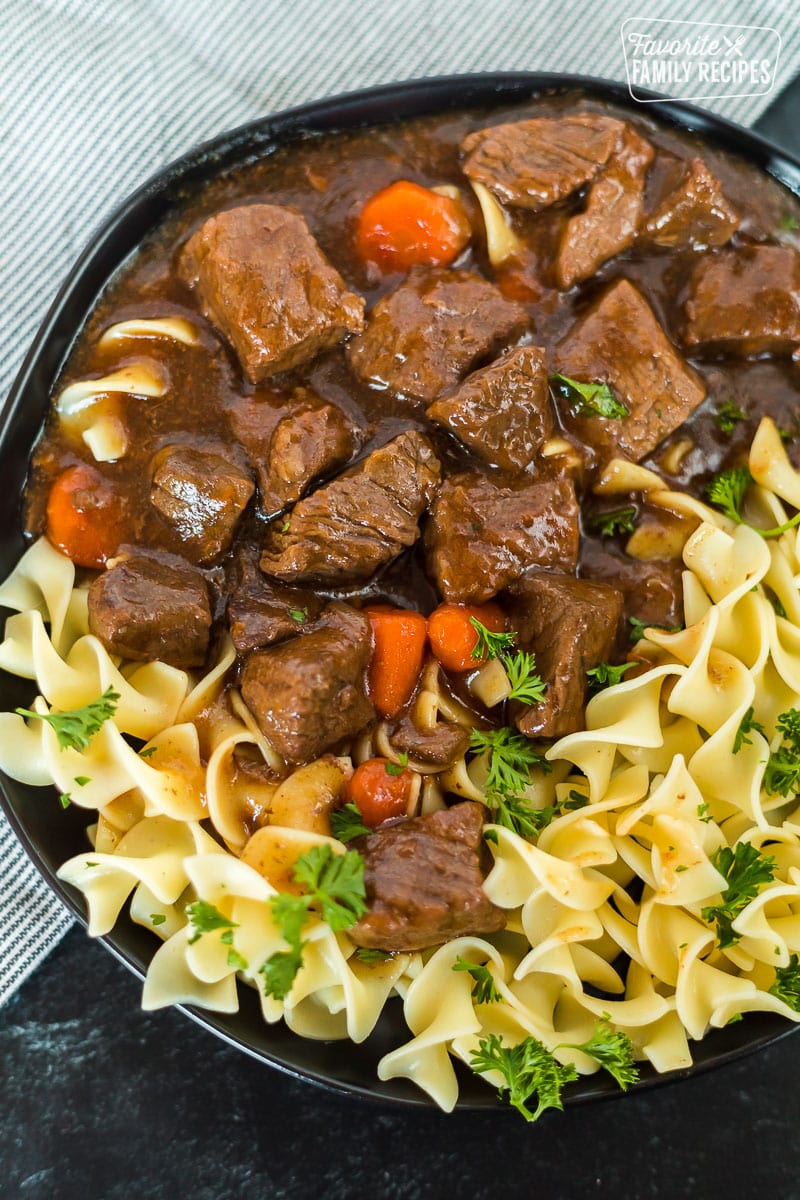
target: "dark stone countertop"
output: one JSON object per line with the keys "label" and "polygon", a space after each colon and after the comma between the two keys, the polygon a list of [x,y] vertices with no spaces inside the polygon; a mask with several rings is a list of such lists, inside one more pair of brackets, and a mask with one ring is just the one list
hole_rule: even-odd
{"label": "dark stone countertop", "polygon": [[[75,928],[0,1014],[0,1197],[10,1200],[219,1200],[237,1197],[372,1197],[389,1200],[470,1196],[577,1200],[610,1196],[636,1200],[725,1197],[800,1200],[799,1118],[800,1037],[790,1037],[759,1054],[695,1078],[620,1099],[570,1108],[529,1127],[515,1113],[450,1115],[373,1106],[290,1080],[222,1043],[177,1012],[141,1013],[138,981],[108,953]],[[798,84],[759,125],[763,133],[800,152]]]}

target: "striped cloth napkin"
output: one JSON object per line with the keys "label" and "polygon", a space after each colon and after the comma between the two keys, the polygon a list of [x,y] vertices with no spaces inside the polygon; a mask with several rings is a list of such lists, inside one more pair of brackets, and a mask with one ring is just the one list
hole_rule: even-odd
{"label": "striped cloth napkin", "polygon": [[[102,219],[147,176],[194,144],[237,124],[304,101],[370,85],[430,75],[499,70],[563,71],[625,80],[621,24],[629,18],[653,20],[656,33],[665,8],[651,0],[560,0],[407,0],[259,0],[0,0],[0,208],[6,237],[0,264],[4,317],[0,334],[0,398],[6,395],[26,349],[66,271]],[[9,997],[70,926],[71,919],[29,861],[0,814],[0,1004]],[[704,103],[743,125],[754,121],[800,68],[800,10],[795,0],[727,0],[724,22],[776,28],[783,39],[772,95],[741,95]],[[714,0],[670,0],[669,21],[711,21],[723,15]],[[766,29],[749,34],[748,54],[771,51],[775,37]]]}

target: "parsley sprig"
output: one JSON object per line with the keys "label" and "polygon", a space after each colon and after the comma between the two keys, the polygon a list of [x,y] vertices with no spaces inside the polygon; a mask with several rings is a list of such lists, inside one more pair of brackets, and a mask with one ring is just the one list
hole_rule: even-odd
{"label": "parsley sprig", "polygon": [[186,907],[185,912],[194,931],[193,935],[188,939],[190,945],[198,941],[203,934],[217,930],[226,930],[231,931],[239,926],[222,913],[217,907],[202,899],[199,899]]}
{"label": "parsley sprig", "polygon": [[[711,503],[719,507],[726,516],[737,524],[748,524],[742,515],[741,510],[746,493],[755,481],[748,467],[738,467],[718,474],[712,479],[705,492]],[[763,538],[771,538],[779,536],[800,523],[800,510],[793,517],[776,528],[764,530],[751,525]]]}
{"label": "parsley sprig", "polygon": [[58,713],[51,712],[44,714],[22,708],[16,708],[15,712],[21,716],[46,721],[55,730],[59,746],[62,750],[68,748],[82,751],[87,748],[92,738],[99,730],[105,721],[112,717],[121,696],[109,686],[99,698],[79,708]]}
{"label": "parsley sprig", "polygon": [[747,415],[733,400],[728,399],[716,410],[716,419],[718,427],[722,433],[728,435],[732,434],[737,424],[741,421],[746,419]]}
{"label": "parsley sprig", "polygon": [[764,855],[751,843],[739,842],[733,850],[727,846],[721,847],[711,855],[711,863],[727,880],[727,888],[723,891],[720,904],[702,907],[701,914],[703,920],[716,925],[719,949],[724,949],[734,945],[741,937],[732,929],[732,922],[758,894],[761,886],[773,881],[776,864],[773,857]]}
{"label": "parsley sprig", "polygon": [[550,383],[554,385],[558,394],[576,407],[581,416],[600,416],[612,419],[620,419],[629,415],[629,410],[625,404],[616,397],[608,383],[600,381],[588,383],[577,381],[559,373],[555,373],[550,376]]}
{"label": "parsley sprig", "polygon": [[293,868],[293,878],[308,890],[302,895],[280,893],[270,900],[273,919],[289,946],[289,950],[274,952],[260,967],[265,994],[280,1000],[287,995],[302,964],[302,952],[306,943],[302,938],[302,929],[315,909],[335,933],[352,927],[366,911],[364,876],[364,860],[357,851],[351,850],[342,855],[334,854],[330,845],[315,846],[298,858]]}
{"label": "parsley sprig", "polygon": [[800,1012],[800,960],[797,954],[791,954],[788,967],[777,969],[775,979],[769,991],[795,1011]]}
{"label": "parsley sprig", "polygon": [[766,737],[766,732],[762,724],[754,719],[754,708],[752,705],[743,716],[735,736],[733,747],[733,753],[737,755],[745,744],[749,745],[752,744],[752,739],[747,735],[754,731],[759,733]]}
{"label": "parsley sprig", "polygon": [[588,520],[589,528],[605,537],[610,537],[622,533],[632,533],[636,526],[637,510],[635,506],[627,506],[619,509],[593,514]]}
{"label": "parsley sprig", "polygon": [[548,685],[536,671],[535,654],[514,650],[517,635],[516,631],[496,633],[490,630],[475,617],[470,617],[470,624],[475,628],[477,635],[476,643],[471,652],[472,657],[479,660],[486,658],[500,660],[508,677],[511,690],[506,698],[510,700],[516,699],[525,704],[541,703]]}
{"label": "parsley sprig", "polygon": [[331,828],[333,836],[343,843],[349,842],[374,832],[365,825],[359,807],[353,802],[349,802],[340,809],[333,811],[330,817]]}
{"label": "parsley sprig", "polygon": [[800,790],[800,709],[790,709],[779,716],[775,727],[783,736],[783,740],[778,749],[770,753],[765,772],[764,781],[765,790],[772,795],[787,796]]}
{"label": "parsley sprig", "polygon": [[587,670],[586,674],[592,691],[596,692],[606,687],[620,684],[624,675],[635,663],[630,662],[614,665],[602,661],[597,667]]}
{"label": "parsley sprig", "polygon": [[[536,1038],[530,1037],[513,1047],[504,1046],[495,1033],[479,1040],[479,1049],[470,1057],[470,1065],[475,1072],[481,1074],[491,1070],[499,1071],[505,1084],[498,1094],[502,1097],[507,1089],[509,1102],[530,1122],[535,1121],[549,1108],[563,1109],[562,1092],[565,1085],[577,1079],[577,1071],[573,1064],[562,1064]],[[633,1059],[633,1046],[626,1034],[613,1030],[606,1016],[596,1023],[592,1037],[583,1044],[562,1044],[554,1049],[577,1049],[592,1058],[611,1075],[624,1091],[638,1080],[639,1073]],[[528,1106],[528,1101],[535,1095],[538,1104],[533,1113]]]}
{"label": "parsley sprig", "polygon": [[469,973],[473,980],[474,985],[471,992],[471,997],[479,1004],[497,1003],[502,997],[495,984],[494,977],[489,966],[485,964],[473,963],[458,956],[452,967],[452,971]]}
{"label": "parsley sprig", "polygon": [[543,826],[545,810],[536,810],[521,796],[531,783],[531,771],[534,767],[548,774],[553,768],[526,736],[506,727],[498,730],[485,731],[473,730],[470,739],[469,748],[475,755],[487,755],[487,776],[485,786],[486,803],[493,810],[495,822],[526,838],[534,837]]}

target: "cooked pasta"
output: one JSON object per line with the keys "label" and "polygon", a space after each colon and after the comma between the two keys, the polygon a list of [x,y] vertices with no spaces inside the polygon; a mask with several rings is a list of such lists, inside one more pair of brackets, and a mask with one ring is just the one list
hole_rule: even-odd
{"label": "cooked pasta", "polygon": [[[379,1076],[409,1078],[449,1111],[458,1093],[453,1057],[469,1062],[482,1038],[495,1034],[511,1044],[531,1035],[583,1075],[599,1065],[579,1049],[602,1017],[630,1038],[637,1055],[662,1073],[691,1064],[691,1043],[743,1013],[766,1010],[798,1022],[800,1014],[772,989],[777,975],[800,951],[800,824],[795,787],[773,794],[765,788],[766,761],[782,742],[778,717],[800,705],[800,535],[796,526],[767,539],[757,529],[786,523],[785,505],[800,506],[800,482],[772,421],[763,420],[750,451],[750,471],[758,484],[746,524],[739,524],[617,459],[599,486],[646,487],[653,502],[697,518],[683,550],[686,628],[676,632],[649,628],[635,651],[636,670],[589,701],[585,730],[562,737],[546,753],[551,772],[535,770],[525,797],[534,809],[554,811],[534,840],[492,822],[484,761],[474,754],[445,766],[408,760],[424,777],[414,810],[434,811],[449,793],[489,804],[488,843],[493,860],[484,891],[509,917],[502,934],[459,937],[435,949],[361,961],[350,938],[310,913],[302,965],[283,1001],[264,994],[258,975],[264,961],[286,947],[269,901],[279,893],[298,892],[291,865],[313,846],[346,852],[331,834],[330,817],[356,764],[378,753],[399,762],[384,723],[338,758],[329,755],[287,774],[226,679],[233,648],[223,640],[211,669],[201,676],[159,663],[116,662],[87,630],[85,593],[70,562],[42,539],[30,548],[0,590],[0,603],[13,610],[0,649],[0,667],[36,682],[35,712],[75,708],[114,688],[119,704],[83,750],[61,747],[49,722],[12,714],[0,715],[0,766],[14,778],[71,793],[73,802],[97,813],[93,846],[64,864],[58,875],[85,895],[92,935],[110,932],[127,903],[133,920],[163,939],[149,966],[143,1000],[148,1009],[180,1001],[227,1013],[237,1010],[237,982],[258,989],[266,1022],[283,1020],[302,1037],[366,1039],[392,996],[400,997],[411,1038],[381,1059]],[[769,863],[769,877],[733,918],[727,945],[711,915],[727,885],[718,851],[747,846]],[[430,732],[441,719],[469,728],[470,713],[441,686],[437,664],[428,664],[415,703],[416,724]],[[453,969],[459,959],[488,968],[497,994],[490,1004],[475,1000],[470,974]],[[198,900],[214,906],[224,925],[197,935],[188,912]]]}

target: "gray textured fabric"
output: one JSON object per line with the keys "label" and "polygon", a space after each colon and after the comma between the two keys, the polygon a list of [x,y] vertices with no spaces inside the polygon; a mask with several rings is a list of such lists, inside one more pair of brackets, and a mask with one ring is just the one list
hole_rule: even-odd
{"label": "gray textured fabric", "polygon": [[[373,84],[428,75],[494,70],[558,70],[625,79],[620,25],[628,17],[664,17],[665,6],[642,0],[561,0],[360,0],[60,0],[0,0],[0,203],[4,233],[0,269],[4,314],[0,335],[0,396],[5,396],[27,346],[66,271],[103,217],[151,172],[195,143],[244,121],[310,99]],[[9,996],[69,926],[70,917],[40,879],[0,815],[0,1003]],[[775,85],[777,91],[800,70],[800,11],[795,0],[729,0],[723,11],[710,0],[671,0],[670,20],[714,20],[777,28],[784,41]],[[753,122],[772,97],[743,96],[709,102],[707,106],[741,123]]]}

